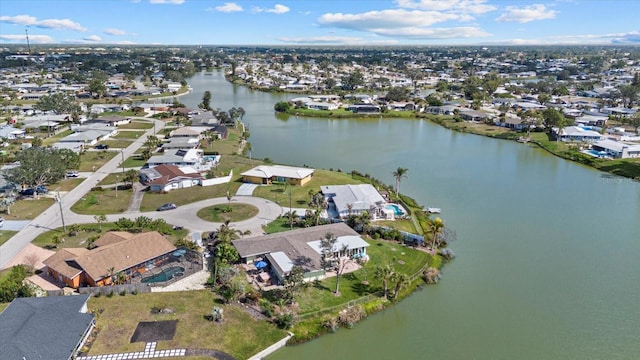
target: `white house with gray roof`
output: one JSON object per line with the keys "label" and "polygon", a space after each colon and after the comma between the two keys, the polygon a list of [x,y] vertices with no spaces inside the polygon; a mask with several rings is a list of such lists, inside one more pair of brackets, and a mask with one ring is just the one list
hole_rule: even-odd
{"label": "white house with gray roof", "polygon": [[335,205],[335,209],[341,218],[346,217],[351,214],[356,215],[368,210],[371,215],[376,215],[376,210],[380,208],[386,201],[374,187],[370,184],[361,184],[351,185],[326,185],[320,187],[322,194],[326,197],[328,202]]}

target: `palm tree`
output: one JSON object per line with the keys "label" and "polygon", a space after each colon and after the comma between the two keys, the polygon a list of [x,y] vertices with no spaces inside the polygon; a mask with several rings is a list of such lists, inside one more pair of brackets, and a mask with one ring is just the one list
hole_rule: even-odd
{"label": "palm tree", "polygon": [[385,265],[383,266],[377,266],[374,271],[375,276],[381,279],[383,284],[383,288],[384,298],[386,299],[388,295],[388,284],[389,280],[393,277],[394,272],[390,265]]}
{"label": "palm tree", "polygon": [[402,273],[399,273],[395,274],[394,279],[396,282],[393,298],[397,299],[399,291],[403,288],[407,286],[409,283],[409,278],[406,274]]}
{"label": "palm tree", "polygon": [[395,189],[396,197],[398,196],[400,183],[402,179],[402,178],[406,178],[407,176],[408,169],[406,168],[398,167],[392,174],[396,180],[396,184]]}
{"label": "palm tree", "polygon": [[430,225],[433,235],[432,241],[433,245],[433,249],[435,250],[439,244],[439,237],[442,233],[444,229],[445,225],[443,220],[441,218],[437,217],[432,221],[431,226]]}

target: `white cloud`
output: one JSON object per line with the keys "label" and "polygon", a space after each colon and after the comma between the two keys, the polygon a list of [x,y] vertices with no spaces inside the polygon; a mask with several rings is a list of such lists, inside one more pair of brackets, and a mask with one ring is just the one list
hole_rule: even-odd
{"label": "white cloud", "polygon": [[433,24],[450,20],[459,20],[461,16],[454,14],[450,14],[433,11],[421,11],[417,10],[409,11],[401,9],[395,9],[391,10],[371,11],[365,13],[355,14],[329,13],[322,15],[317,22],[321,24],[357,30],[367,30],[385,28],[391,28],[417,26],[428,26]]}
{"label": "white cloud", "polygon": [[318,36],[314,37],[283,37],[276,39],[285,43],[302,44],[323,44],[346,45],[362,44],[373,45],[389,45],[398,44],[397,40],[390,39],[386,40],[379,40],[377,39],[373,41],[366,40],[360,37],[336,36]]}
{"label": "white cloud", "polygon": [[290,8],[281,4],[277,4],[272,8],[268,8],[254,7],[252,8],[252,12],[256,13],[265,12],[278,14],[282,14],[286,13],[290,11]]}
{"label": "white cloud", "polygon": [[18,15],[13,17],[9,16],[0,16],[0,22],[26,26],[33,26],[41,28],[56,29],[63,29],[79,31],[83,32],[87,30],[86,28],[80,25],[80,24],[69,19],[51,19],[39,20],[35,17],[27,15]]}
{"label": "white cloud", "polygon": [[214,7],[215,8],[207,8],[206,11],[213,11],[229,13],[234,12],[241,12],[245,10],[239,5],[235,3],[231,2],[227,2],[222,5]]}
{"label": "white cloud", "polygon": [[102,38],[97,35],[90,35],[88,36],[83,38],[83,40],[91,42],[98,42],[102,41]]}
{"label": "white cloud", "polygon": [[116,36],[121,36],[126,35],[126,31],[119,29],[113,28],[109,28],[104,31],[105,34]]}
{"label": "white cloud", "polygon": [[513,6],[507,6],[506,11],[497,18],[495,20],[499,22],[516,22],[525,23],[533,21],[556,18],[555,17],[558,11],[547,9],[545,5],[539,4],[532,5],[520,8]]}
{"label": "white cloud", "polygon": [[381,29],[376,31],[377,34],[387,36],[408,38],[421,39],[444,39],[461,38],[484,37],[492,35],[476,27],[462,27],[440,28],[422,28],[406,27],[408,28],[386,29]]}
{"label": "white cloud", "polygon": [[395,0],[397,5],[402,8],[439,11],[450,11],[462,13],[481,14],[498,9],[495,6],[487,4],[487,0]]}
{"label": "white cloud", "polygon": [[[44,44],[49,44],[55,42],[53,38],[47,35],[29,35],[29,43]],[[24,34],[20,34],[18,35],[0,35],[0,40],[22,43],[26,43],[26,38]]]}
{"label": "white cloud", "polygon": [[154,4],[170,4],[179,5],[185,2],[185,0],[149,0],[149,3]]}
{"label": "white cloud", "polygon": [[631,31],[633,32],[621,33],[599,34],[560,35],[545,37],[546,38],[523,39],[519,38],[509,39],[493,42],[494,44],[513,45],[599,45],[622,44],[640,44],[640,31]]}

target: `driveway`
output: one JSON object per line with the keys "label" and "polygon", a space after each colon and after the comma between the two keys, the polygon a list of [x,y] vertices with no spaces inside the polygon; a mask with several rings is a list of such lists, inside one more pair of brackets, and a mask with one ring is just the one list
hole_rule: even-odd
{"label": "driveway", "polygon": [[23,228],[29,224],[30,220],[5,220],[0,230],[20,231]]}
{"label": "driveway", "polygon": [[259,185],[257,184],[243,183],[239,188],[236,193],[236,196],[252,196],[252,195],[254,191]]}

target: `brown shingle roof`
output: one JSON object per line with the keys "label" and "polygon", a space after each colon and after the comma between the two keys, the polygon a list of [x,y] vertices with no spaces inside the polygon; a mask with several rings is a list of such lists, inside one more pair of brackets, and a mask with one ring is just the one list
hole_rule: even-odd
{"label": "brown shingle roof", "polygon": [[74,278],[82,272],[81,268],[74,266],[76,265],[73,261],[75,258],[89,251],[84,248],[68,248],[60,250],[42,262],[47,266],[52,269],[70,279]]}
{"label": "brown shingle roof", "polygon": [[105,234],[94,242],[94,245],[97,247],[103,246],[111,244],[129,239],[134,236],[134,234],[127,232],[116,231],[112,231]]}
{"label": "brown shingle roof", "polygon": [[74,259],[90,277],[96,281],[107,276],[111,267],[113,267],[116,273],[153,259],[177,249],[159,233],[155,231],[144,233],[136,234],[125,240],[101,246],[94,249]]}
{"label": "brown shingle roof", "polygon": [[165,185],[169,183],[174,179],[180,177],[197,179],[202,177],[202,175],[198,173],[185,173],[178,167],[174,165],[160,164],[153,169],[162,176],[147,183],[150,185]]}

